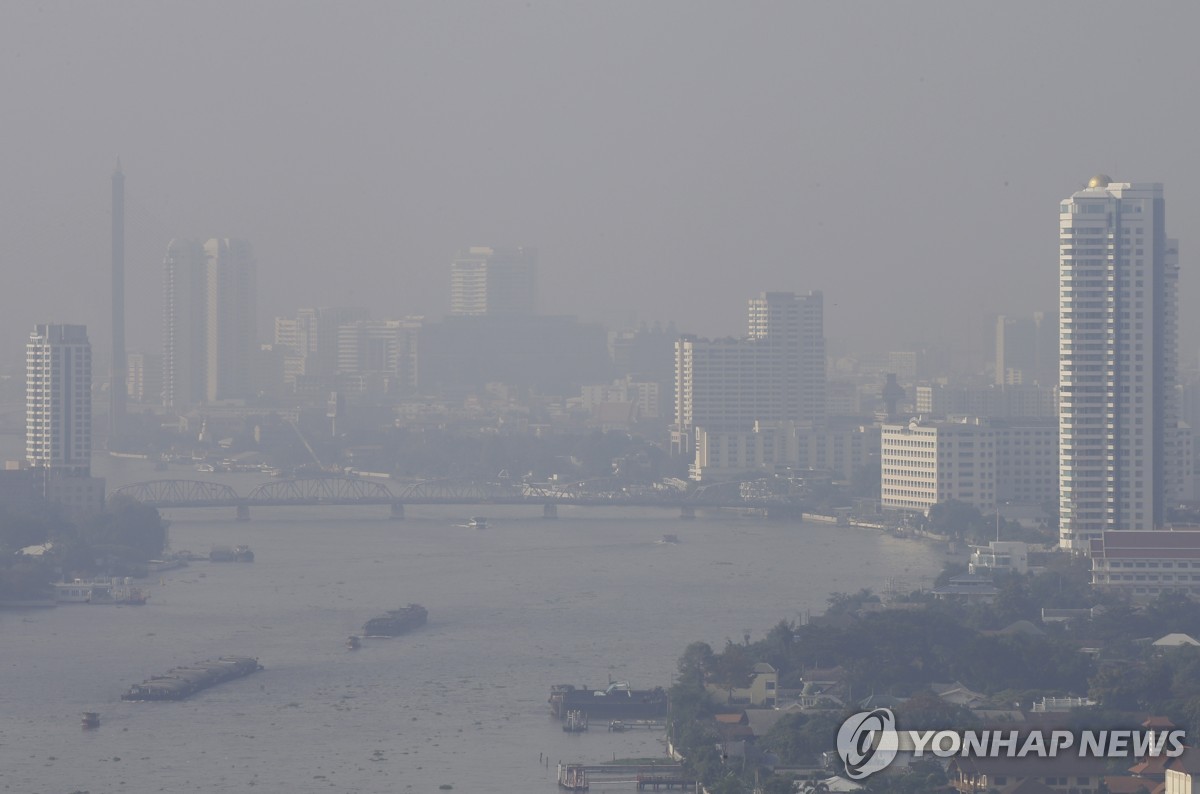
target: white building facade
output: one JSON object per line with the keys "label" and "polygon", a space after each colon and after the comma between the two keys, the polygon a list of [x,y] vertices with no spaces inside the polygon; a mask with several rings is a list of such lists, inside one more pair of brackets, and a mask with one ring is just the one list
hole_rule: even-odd
{"label": "white building facade", "polygon": [[1165,505],[1187,492],[1191,480],[1186,428],[1179,423],[1176,389],[1178,244],[1165,233],[1165,205],[1162,184],[1118,183],[1099,175],[1060,204],[1059,481],[1060,548],[1085,553],[1104,530],[1151,530],[1165,523]]}
{"label": "white building facade", "polygon": [[90,470],[92,442],[92,406],[91,399],[92,353],[85,325],[37,325],[30,335],[26,348],[26,459],[30,466],[46,468],[56,473],[87,474]]}

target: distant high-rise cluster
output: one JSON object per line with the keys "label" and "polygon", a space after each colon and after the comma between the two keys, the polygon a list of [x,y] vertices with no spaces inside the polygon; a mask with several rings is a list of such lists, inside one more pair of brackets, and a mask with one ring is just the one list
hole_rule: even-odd
{"label": "distant high-rise cluster", "polygon": [[251,397],[254,393],[256,353],[258,349],[256,319],[256,265],[251,244],[241,239],[214,238],[203,242],[176,239],[170,242],[164,262],[163,375],[163,401],[166,406],[181,410],[204,402]]}
{"label": "distant high-rise cluster", "polygon": [[511,248],[470,247],[456,256],[451,266],[451,315],[528,316],[536,313],[537,253],[535,249],[521,247]]}
{"label": "distant high-rise cluster", "polygon": [[1167,501],[1178,497],[1191,475],[1185,430],[1179,424],[1176,392],[1178,244],[1165,233],[1165,203],[1162,184],[1119,183],[1100,175],[1060,204],[1060,254],[1059,277],[1060,321],[1059,519],[1061,548],[1083,552],[1107,530],[1151,530],[1164,524]]}

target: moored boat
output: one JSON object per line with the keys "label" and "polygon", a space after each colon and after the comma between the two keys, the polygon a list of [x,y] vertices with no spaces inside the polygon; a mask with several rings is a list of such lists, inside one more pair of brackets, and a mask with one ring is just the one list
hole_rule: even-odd
{"label": "moored boat", "polygon": [[667,711],[667,692],[662,688],[639,690],[632,689],[627,682],[613,682],[605,689],[599,690],[571,685],[554,685],[549,700],[554,716],[565,718],[572,711],[581,711],[590,718],[615,718],[646,719],[664,716]]}

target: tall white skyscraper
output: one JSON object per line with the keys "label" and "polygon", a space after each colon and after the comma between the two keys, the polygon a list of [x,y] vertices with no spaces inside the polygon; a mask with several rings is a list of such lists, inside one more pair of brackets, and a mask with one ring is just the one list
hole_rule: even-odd
{"label": "tall white skyscraper", "polygon": [[26,458],[30,466],[44,468],[55,474],[86,476],[89,472],[92,443],[92,408],[91,399],[92,355],[85,325],[37,325],[29,338],[26,349]]}
{"label": "tall white skyscraper", "polygon": [[189,240],[172,240],[164,260],[163,379],[164,405],[180,410],[208,401],[250,397],[254,390],[254,357],[257,350],[256,269],[252,246],[245,240],[214,238],[203,243]]}
{"label": "tall white skyscraper", "polygon": [[1179,424],[1176,392],[1178,247],[1165,233],[1165,203],[1161,183],[1117,183],[1102,174],[1060,204],[1060,367],[1059,469],[1060,473],[1060,547],[1085,553],[1104,530],[1148,530],[1164,524],[1166,502],[1181,492],[1187,467],[1185,431]]}
{"label": "tall white skyscraper", "polygon": [[534,315],[536,306],[537,255],[535,249],[521,247],[509,248],[472,247],[460,253],[451,266],[451,315],[527,316]]}

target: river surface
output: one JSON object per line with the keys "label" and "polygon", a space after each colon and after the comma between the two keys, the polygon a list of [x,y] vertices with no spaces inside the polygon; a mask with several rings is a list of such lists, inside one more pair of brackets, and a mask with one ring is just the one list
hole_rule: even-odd
{"label": "river surface", "polygon": [[[0,792],[438,792],[440,787],[493,794],[555,792],[555,764],[663,755],[663,734],[649,730],[565,734],[549,715],[547,699],[552,683],[603,686],[608,680],[627,680],[635,687],[669,686],[679,656],[691,641],[706,640],[717,650],[748,632],[757,640],[778,621],[821,612],[830,592],[927,586],[943,565],[941,549],[864,530],[708,512],[686,522],[667,509],[560,508],[558,520],[542,520],[540,507],[408,507],[406,521],[388,520],[386,507],[255,509],[250,522],[235,522],[232,509],[168,510],[171,548],[207,553],[213,545],[250,544],[255,563],[198,563],[154,577],[149,605],[141,607],[66,605],[49,610],[0,610]],[[126,703],[119,696],[132,684],[181,664],[233,653],[258,657],[266,670],[175,703]],[[358,652],[344,646],[367,618],[411,602],[428,607],[429,625],[397,639],[366,639]],[[257,479],[246,475],[200,475],[181,467],[155,474],[144,462],[97,460],[97,471],[110,485],[169,476],[223,480],[245,494]],[[487,513],[490,526],[480,530],[458,526],[477,513]],[[83,711],[100,712],[100,729],[80,730]],[[679,544],[657,543],[668,532],[679,536]]]}

